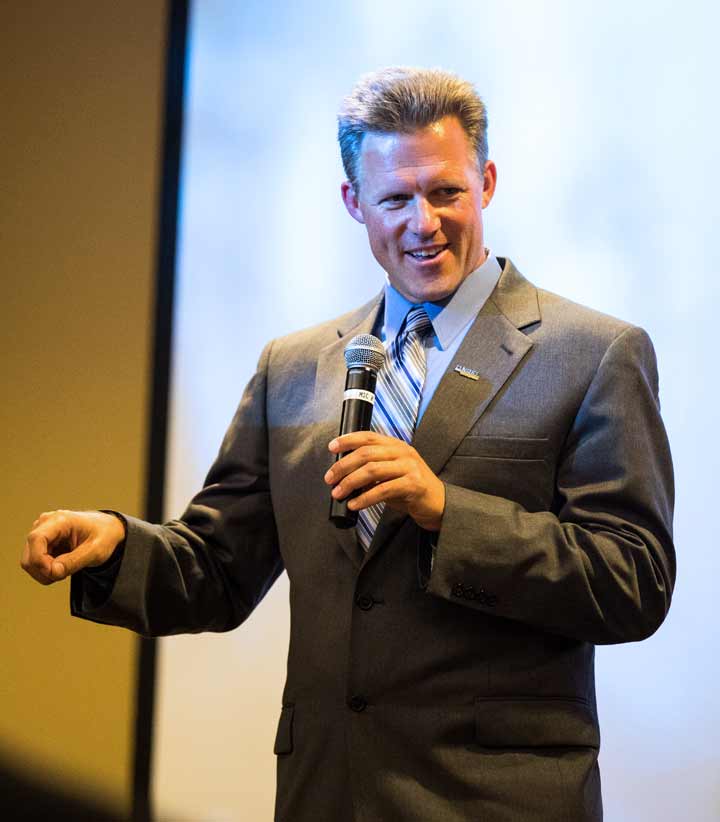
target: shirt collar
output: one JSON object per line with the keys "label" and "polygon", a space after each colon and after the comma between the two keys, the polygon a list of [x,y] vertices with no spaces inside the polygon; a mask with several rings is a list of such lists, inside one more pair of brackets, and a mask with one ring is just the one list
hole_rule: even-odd
{"label": "shirt collar", "polygon": [[[485,261],[465,278],[450,298],[439,303],[427,302],[422,304],[428,315],[441,350],[445,350],[457,336],[475,317],[493,291],[501,273],[501,268],[495,256],[488,251]],[[388,281],[385,286],[384,315],[384,339],[387,343],[395,338],[410,308],[414,305],[395,289]]]}

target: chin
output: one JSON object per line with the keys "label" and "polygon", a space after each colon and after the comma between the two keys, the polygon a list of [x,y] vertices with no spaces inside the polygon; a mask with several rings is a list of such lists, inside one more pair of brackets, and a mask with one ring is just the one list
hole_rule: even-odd
{"label": "chin", "polygon": [[408,296],[414,303],[427,302],[438,302],[451,296],[456,290],[460,283],[443,281],[439,282],[420,284],[414,287]]}
{"label": "chin", "polygon": [[438,302],[451,296],[457,289],[464,278],[455,271],[432,273],[428,271],[424,276],[419,276],[417,272],[402,272],[404,276],[400,276],[389,274],[389,280],[392,286],[409,300],[414,303],[431,302]]}

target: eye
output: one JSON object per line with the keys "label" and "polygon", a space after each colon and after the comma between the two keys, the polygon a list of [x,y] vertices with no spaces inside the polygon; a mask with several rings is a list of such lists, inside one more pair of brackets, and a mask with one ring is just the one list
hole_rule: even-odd
{"label": "eye", "polygon": [[437,189],[435,193],[440,197],[445,198],[452,198],[463,192],[463,188],[448,186]]}
{"label": "eye", "polygon": [[410,195],[399,193],[395,193],[387,196],[380,200],[380,204],[391,208],[396,207],[394,208],[400,207],[411,199]]}

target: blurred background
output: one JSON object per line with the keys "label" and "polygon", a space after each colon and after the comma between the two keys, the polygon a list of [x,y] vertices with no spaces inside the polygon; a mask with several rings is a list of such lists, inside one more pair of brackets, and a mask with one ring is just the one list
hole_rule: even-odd
{"label": "blurred background", "polygon": [[[535,284],[641,325],[651,333],[658,354],[662,404],[676,465],[678,584],[670,616],[658,634],[644,643],[598,649],[597,670],[605,817],[612,822],[717,820],[720,812],[714,596],[719,546],[714,529],[714,483],[720,464],[713,312],[718,300],[716,82],[720,67],[714,40],[720,15],[708,2],[481,2],[363,1],[331,9],[319,2],[199,0],[189,3],[164,514],[176,516],[201,482],[265,340],[353,308],[379,290],[384,278],[369,252],[363,230],[345,214],[337,192],[343,176],[335,143],[335,116],[340,100],[361,73],[388,64],[441,65],[473,81],[490,109],[490,153],[499,169],[498,194],[485,214],[487,245],[510,258]],[[17,564],[24,535],[42,509],[112,507],[143,516],[147,509],[153,415],[156,277],[162,248],[163,120],[169,20],[181,4],[74,0],[66,5],[34,1],[0,4],[4,116],[0,224],[6,297],[0,306],[6,376],[2,486],[4,574],[0,575],[0,601],[7,609],[0,628],[0,814],[5,818],[124,819],[141,813],[132,773],[137,766],[138,640],[130,634],[69,618],[66,584],[43,589],[21,573]],[[152,678],[139,677],[156,698],[151,727],[141,728],[143,746],[151,740],[151,797],[159,822],[271,819],[274,787],[273,741],[284,675],[287,634],[287,585],[283,576],[248,623],[232,634],[159,640]],[[53,816],[31,816],[33,803],[51,805]]]}
{"label": "blurred background", "polygon": [[68,584],[42,588],[19,570],[19,552],[34,518],[45,509],[110,507],[142,514],[145,494],[158,195],[168,6],[163,2],[135,2],[30,0],[0,3],[0,87],[1,91],[0,214],[3,296],[0,305],[3,368],[2,435],[0,494],[3,566],[0,581],[0,819],[98,820],[127,818],[131,807],[137,637],[69,618]]}

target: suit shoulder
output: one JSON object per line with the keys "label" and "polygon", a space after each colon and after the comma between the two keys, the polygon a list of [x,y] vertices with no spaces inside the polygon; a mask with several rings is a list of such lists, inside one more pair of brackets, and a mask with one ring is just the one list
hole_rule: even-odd
{"label": "suit shoulder", "polygon": [[579,343],[595,342],[602,348],[610,345],[612,341],[636,326],[626,321],[580,304],[536,285],[524,277],[509,259],[498,258],[503,265],[503,271],[493,296],[500,309],[520,328],[526,328],[535,341]]}
{"label": "suit shoulder", "polygon": [[629,322],[582,305],[548,291],[538,289],[541,320],[535,334],[531,334],[535,343],[549,352],[551,357],[558,357],[566,368],[575,363],[587,369],[588,377],[598,371],[604,362],[610,368],[620,364],[646,374],[653,384],[657,394],[657,368],[655,352],[651,339],[644,329]]}
{"label": "suit shoulder", "polygon": [[542,323],[555,332],[564,332],[570,335],[597,337],[609,342],[635,326],[629,322],[581,304],[544,289],[538,288],[538,298],[542,319]]}

